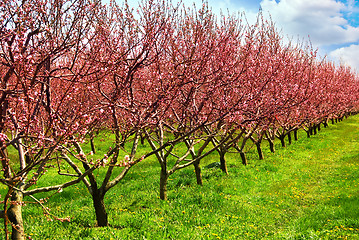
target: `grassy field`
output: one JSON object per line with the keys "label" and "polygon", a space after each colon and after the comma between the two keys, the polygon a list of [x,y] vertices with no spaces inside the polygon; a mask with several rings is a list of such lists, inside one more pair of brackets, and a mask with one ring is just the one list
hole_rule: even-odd
{"label": "grassy field", "polygon": [[[354,116],[321,131],[316,135],[307,140],[304,132],[300,133],[299,140],[286,148],[281,148],[278,141],[276,146],[277,151],[274,155],[264,148],[265,160],[257,160],[254,149],[248,152],[249,166],[242,166],[239,154],[228,155],[229,175],[225,175],[217,168],[208,169],[203,168],[204,186],[197,186],[194,172],[192,167],[178,171],[169,179],[168,194],[168,201],[161,201],[158,194],[159,184],[159,166],[155,159],[148,159],[133,167],[124,180],[106,195],[106,203],[111,226],[102,228],[95,227],[95,217],[91,199],[83,184],[76,185],[52,196],[46,205],[55,214],[61,217],[71,216],[71,222],[49,221],[43,214],[39,205],[27,204],[24,208],[25,231],[33,239],[250,239],[359,239],[359,116]],[[202,166],[218,161],[218,156],[215,152],[203,161]],[[1,186],[2,195],[5,189]]]}

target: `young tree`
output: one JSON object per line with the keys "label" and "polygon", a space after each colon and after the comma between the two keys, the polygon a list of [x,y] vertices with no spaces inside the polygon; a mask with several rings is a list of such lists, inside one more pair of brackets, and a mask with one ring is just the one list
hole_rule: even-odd
{"label": "young tree", "polygon": [[[161,167],[160,178],[160,198],[164,200],[167,198],[167,181],[170,175],[183,168],[194,165],[198,184],[202,184],[199,164],[201,159],[217,149],[232,136],[230,134],[218,141],[216,145],[209,145],[215,137],[221,135],[221,131],[209,131],[211,124],[216,125],[232,111],[233,106],[229,104],[237,98],[237,105],[241,98],[237,96],[230,100],[231,84],[241,73],[235,74],[233,68],[238,66],[247,56],[239,57],[243,26],[237,18],[223,18],[221,24],[218,23],[206,4],[197,11],[183,8],[178,18],[170,41],[163,57],[154,70],[162,81],[167,83],[166,88],[177,90],[168,93],[173,99],[170,106],[166,109],[164,117],[153,124],[150,129],[145,131],[147,140],[154,151],[160,149],[156,155]],[[187,148],[183,153],[176,149],[183,144]],[[173,166],[169,167],[171,161],[173,157]]]}
{"label": "young tree", "polygon": [[[96,23],[94,29],[97,38],[90,42],[88,51],[84,53],[83,58],[90,70],[88,75],[84,78],[82,92],[88,100],[88,105],[81,104],[81,108],[88,106],[92,113],[96,113],[96,123],[106,127],[106,131],[114,133],[115,139],[113,145],[107,152],[102,161],[102,171],[104,175],[102,180],[91,173],[83,181],[92,197],[98,226],[108,226],[108,219],[104,201],[106,193],[124,178],[132,166],[161,149],[154,150],[142,156],[138,156],[137,149],[140,138],[144,135],[146,128],[166,115],[166,110],[173,99],[172,91],[176,91],[176,86],[170,85],[159,78],[156,71],[158,61],[160,61],[172,30],[171,27],[176,9],[162,1],[147,1],[138,7],[137,12],[138,20],[127,4],[122,7],[111,1],[109,8],[102,7],[94,20]],[[91,167],[93,163],[91,155],[85,154],[80,143],[85,139],[86,135],[95,133],[99,128],[95,127],[85,132],[77,134],[70,143],[71,147],[62,147],[61,157],[70,165],[77,174],[81,175]]]}
{"label": "young tree", "polygon": [[[66,144],[67,140],[76,132],[83,130],[81,123],[84,112],[75,112],[64,122],[61,112],[68,102],[67,96],[74,94],[76,89],[73,83],[77,81],[78,73],[73,71],[79,52],[87,46],[83,38],[89,34],[93,11],[96,7],[95,3],[83,0],[67,1],[37,1],[33,0],[25,1],[11,1],[5,0],[0,3],[0,17],[1,21],[0,32],[0,65],[1,81],[0,114],[0,132],[1,136],[0,151],[3,173],[1,183],[8,186],[8,191],[4,199],[4,211],[1,215],[5,220],[5,226],[6,238],[8,238],[7,226],[9,219],[12,227],[12,239],[24,239],[22,212],[23,197],[34,190],[27,190],[37,182],[46,171],[46,167],[60,144]],[[57,99],[57,86],[52,82],[59,79],[68,82],[72,86],[67,89],[67,95]],[[83,176],[64,184],[51,187],[56,190],[76,183],[89,172],[85,172]],[[18,159],[10,159],[8,153],[12,147],[18,152]],[[36,192],[47,191],[43,188]],[[70,51],[74,55],[68,55]]]}

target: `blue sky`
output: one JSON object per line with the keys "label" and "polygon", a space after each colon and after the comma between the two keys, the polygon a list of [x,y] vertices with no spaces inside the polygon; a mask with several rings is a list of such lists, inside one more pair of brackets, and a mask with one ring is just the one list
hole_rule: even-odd
{"label": "blue sky", "polygon": [[[276,23],[277,28],[282,30],[283,35],[291,37],[294,39],[308,39],[309,36],[314,48],[319,48],[319,53],[322,57],[326,55],[332,60],[336,62],[341,62],[351,66],[359,71],[359,0],[208,0],[209,5],[215,13],[219,13],[221,9],[225,11],[236,12],[245,12],[248,19],[253,21],[260,8],[261,8],[265,14],[270,14],[272,18]],[[202,5],[202,0],[181,0],[187,6],[192,6],[194,2],[198,6]],[[127,0],[131,6],[137,6],[137,0]],[[116,0],[120,3],[124,0]]]}

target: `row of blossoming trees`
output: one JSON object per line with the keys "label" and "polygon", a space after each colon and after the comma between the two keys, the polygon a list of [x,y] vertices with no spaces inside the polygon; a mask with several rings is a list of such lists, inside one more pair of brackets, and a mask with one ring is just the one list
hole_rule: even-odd
{"label": "row of blossoming trees", "polygon": [[[0,151],[3,176],[0,180],[9,189],[3,198],[4,208],[0,215],[5,219],[6,239],[8,235],[7,226],[11,224],[13,240],[25,238],[22,216],[23,197],[28,196],[42,204],[36,197],[36,193],[61,190],[74,184],[84,184],[92,198],[98,226],[109,225],[104,200],[106,193],[120,181],[135,164],[154,155],[160,164],[160,198],[166,199],[167,180],[171,174],[185,167],[194,166],[198,184],[202,184],[200,161],[212,152],[218,152],[222,171],[227,173],[225,154],[230,150],[238,151],[243,163],[247,164],[244,148],[246,144],[255,144],[260,158],[264,158],[260,145],[265,139],[274,153],[274,139],[279,138],[285,147],[285,138],[303,128],[309,134],[322,124],[327,125],[328,120],[341,118],[358,110],[359,90],[358,77],[349,67],[337,66],[326,60],[319,60],[310,46],[283,41],[274,24],[259,15],[256,23],[249,25],[243,16],[214,16],[205,4],[199,9],[174,6],[166,1],[145,1],[134,11],[125,4],[119,5],[112,1],[106,6],[95,0],[29,0],[21,1],[5,0],[0,3],[0,71],[1,77],[0,100]],[[92,155],[83,151],[82,142],[93,139],[100,131],[111,131],[115,137],[112,147],[99,159],[93,159]],[[44,187],[37,187],[36,183],[42,180],[48,165],[55,163],[72,167],[72,173],[58,172],[69,177],[66,181]],[[139,155],[136,150],[141,141],[149,145],[147,154]],[[93,169],[101,168],[104,172],[102,177],[93,174]],[[9,157],[9,151],[17,152],[18,157],[14,159]],[[179,146],[185,146],[186,151],[178,151]]]}

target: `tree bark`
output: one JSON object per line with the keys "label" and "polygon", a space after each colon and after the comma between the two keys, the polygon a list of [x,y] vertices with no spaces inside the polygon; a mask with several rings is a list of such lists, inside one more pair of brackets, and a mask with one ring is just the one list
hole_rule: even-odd
{"label": "tree bark", "polygon": [[275,153],[275,149],[274,142],[270,139],[268,139],[269,147],[270,147],[270,151],[273,153]]}
{"label": "tree bark", "polygon": [[311,125],[309,128],[309,134],[312,135],[313,135],[313,127]]}
{"label": "tree bark", "polygon": [[327,120],[323,122],[324,129],[325,128],[329,127],[328,126],[328,123]]}
{"label": "tree bark", "polygon": [[280,139],[282,147],[286,147],[284,136],[280,136]]}
{"label": "tree bark", "polygon": [[294,140],[297,141],[298,139],[298,131],[296,128],[293,133],[294,133]]}
{"label": "tree bark", "polygon": [[317,133],[317,126],[315,124],[313,127],[313,134],[316,135]]}
{"label": "tree bark", "polygon": [[90,138],[91,151],[92,149],[93,154],[96,154],[96,149],[94,143],[94,138],[92,135]]}
{"label": "tree bark", "polygon": [[104,194],[101,194],[97,191],[92,194],[93,199],[93,203],[95,210],[96,218],[97,222],[97,226],[101,227],[108,226],[108,217],[104,203]]}
{"label": "tree bark", "polygon": [[141,146],[142,145],[146,144],[145,143],[145,138],[142,134],[140,137]]}
{"label": "tree bark", "polygon": [[9,162],[8,153],[6,148],[2,150],[3,146],[3,144],[4,143],[0,142],[0,157],[2,165],[3,176],[6,178],[10,178],[11,174],[10,168],[9,166]]}
{"label": "tree bark", "polygon": [[167,184],[169,175],[165,169],[161,169],[160,178],[160,199],[163,200],[167,200]]}
{"label": "tree bark", "polygon": [[248,163],[244,152],[240,152],[240,155],[242,160],[242,164],[246,166]]}
{"label": "tree bark", "polygon": [[259,160],[263,160],[264,159],[263,152],[261,146],[261,142],[256,142],[255,145],[256,143],[257,153],[258,151]]}
{"label": "tree bark", "polygon": [[307,138],[310,138],[310,131],[308,130],[306,131],[307,135]]}
{"label": "tree bark", "polygon": [[24,240],[25,238],[23,222],[22,215],[22,208],[23,194],[20,192],[16,190],[15,189],[12,193],[11,200],[13,202],[15,202],[15,204],[11,204],[8,210],[7,211],[8,217],[10,221],[12,226],[12,230],[11,239],[14,240]]}
{"label": "tree bark", "polygon": [[220,159],[220,167],[223,172],[228,175],[228,173],[225,157],[225,152],[223,151],[219,151]]}
{"label": "tree bark", "polygon": [[200,162],[195,161],[193,164],[195,169],[196,178],[198,186],[199,185],[203,185],[202,177],[201,173]]}
{"label": "tree bark", "polygon": [[291,132],[288,132],[287,136],[288,134],[288,143],[289,145],[293,143],[292,142]]}

